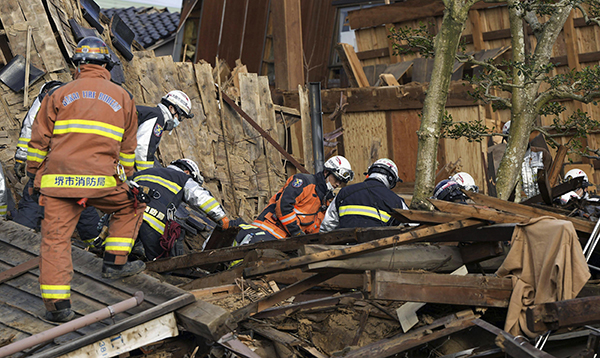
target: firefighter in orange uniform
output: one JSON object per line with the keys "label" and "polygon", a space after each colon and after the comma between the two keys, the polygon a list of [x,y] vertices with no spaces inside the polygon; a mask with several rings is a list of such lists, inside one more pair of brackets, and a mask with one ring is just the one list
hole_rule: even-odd
{"label": "firefighter in orange uniform", "polygon": [[42,238],[40,250],[40,279],[41,293],[46,309],[46,319],[58,322],[70,321],[76,314],[71,310],[70,285],[73,275],[73,267],[71,255],[71,236],[84,207],[78,203],[85,197],[89,204],[107,213],[113,213],[106,245],[102,273],[103,278],[121,278],[141,272],[146,267],[142,261],[127,262],[127,258],[142,221],[145,204],[139,203],[129,196],[129,189],[124,176],[134,175],[137,123],[136,109],[131,94],[109,80],[112,63],[106,44],[97,37],[86,37],[79,42],[72,60],[77,67],[75,80],[51,92],[44,98],[32,129],[32,136],[28,146],[27,164],[28,176],[34,179],[32,194],[35,199],[39,194],[39,203],[45,209],[41,228]]}
{"label": "firefighter in orange uniform", "polygon": [[348,160],[342,156],[335,156],[324,162],[324,171],[314,174],[297,174],[289,178],[283,188],[271,198],[268,205],[251,225],[240,225],[241,230],[236,237],[236,244],[242,244],[279,239],[318,232],[326,210],[333,196],[333,190],[342,184],[351,181],[354,175]]}

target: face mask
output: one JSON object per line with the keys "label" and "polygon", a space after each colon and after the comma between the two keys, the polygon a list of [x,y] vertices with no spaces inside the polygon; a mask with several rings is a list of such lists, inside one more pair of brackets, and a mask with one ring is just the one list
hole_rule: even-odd
{"label": "face mask", "polygon": [[177,127],[180,123],[178,119],[174,117],[173,116],[173,120],[168,120],[166,123],[164,130],[167,131],[171,131]]}

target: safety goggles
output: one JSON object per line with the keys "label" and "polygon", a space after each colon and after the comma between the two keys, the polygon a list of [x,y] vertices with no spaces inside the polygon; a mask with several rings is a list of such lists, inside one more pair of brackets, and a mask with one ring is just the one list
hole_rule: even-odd
{"label": "safety goggles", "polygon": [[465,188],[465,190],[477,193],[479,192],[479,189],[477,185],[466,185]]}
{"label": "safety goggles", "polygon": [[338,168],[334,174],[335,174],[336,178],[345,183],[347,183],[353,180],[354,176],[354,172],[351,170],[343,168]]}

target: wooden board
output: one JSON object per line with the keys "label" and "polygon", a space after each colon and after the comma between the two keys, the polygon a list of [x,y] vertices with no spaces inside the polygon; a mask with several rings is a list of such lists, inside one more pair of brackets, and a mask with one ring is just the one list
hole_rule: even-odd
{"label": "wooden board", "polygon": [[366,178],[364,174],[372,163],[379,159],[388,157],[388,137],[386,129],[386,112],[368,112],[366,113],[351,113],[342,115],[342,125],[344,129],[344,141],[346,157],[349,161],[355,174],[354,182],[361,182]]}
{"label": "wooden board", "polygon": [[369,87],[369,83],[365,74],[363,70],[362,65],[358,59],[355,52],[353,47],[351,45],[343,43],[338,43],[335,47],[339,55],[343,65],[344,69],[349,80],[353,87]]}
{"label": "wooden board", "polygon": [[[445,138],[440,140],[444,142],[446,162],[453,162],[460,160],[459,169],[456,171],[463,171],[469,173],[473,178],[477,186],[482,189],[486,188],[485,173],[485,168],[482,162],[482,153],[487,154],[487,147],[484,141],[480,143],[476,142],[469,142],[466,138],[454,139]],[[452,117],[454,121],[470,121],[478,119],[485,120],[485,112],[478,106],[476,107],[454,108],[447,108],[448,112]]]}
{"label": "wooden board", "polygon": [[464,276],[442,274],[397,272],[378,270],[373,272],[371,298],[404,301],[476,306],[491,307],[507,307],[512,293],[512,284],[511,279],[472,275]]}

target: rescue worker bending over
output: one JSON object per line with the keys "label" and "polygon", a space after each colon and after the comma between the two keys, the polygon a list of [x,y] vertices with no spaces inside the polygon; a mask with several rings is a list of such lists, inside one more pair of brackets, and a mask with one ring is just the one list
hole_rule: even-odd
{"label": "rescue worker bending over", "polygon": [[270,200],[268,205],[251,225],[239,225],[242,229],[236,237],[236,242],[240,244],[253,243],[260,241],[266,241],[307,234],[318,233],[329,202],[333,197],[333,190],[343,183],[347,183],[353,179],[354,173],[348,160],[341,156],[335,156],[324,162],[324,171],[314,174],[306,174],[302,173],[296,174],[289,178],[283,188],[278,191]]}
{"label": "rescue worker bending over", "polygon": [[39,197],[39,203],[45,208],[41,227],[42,239],[40,250],[40,275],[41,295],[47,310],[46,319],[64,323],[76,315],[71,309],[70,288],[73,272],[71,253],[71,236],[84,206],[77,202],[87,198],[89,204],[107,213],[112,213],[103,261],[102,277],[115,279],[137,274],[146,267],[142,261],[127,262],[127,259],[142,221],[145,204],[140,203],[134,208],[135,200],[130,198],[125,176],[133,176],[136,143],[137,119],[134,102],[130,93],[110,81],[110,70],[112,63],[107,46],[100,38],[86,37],[77,44],[72,60],[76,66],[75,80],[62,86],[44,98],[32,129],[31,139],[28,145],[27,166],[28,176],[34,179],[34,190],[29,194]]}
{"label": "rescue worker bending over", "polygon": [[[15,162],[14,170],[16,175],[20,179],[26,176],[26,165],[28,145],[31,138],[31,129],[43,99],[46,95],[65,83],[58,81],[49,81],[42,86],[39,94],[34,101],[23,121],[17,147],[14,158]],[[28,192],[33,189],[33,180],[29,179],[23,190],[21,199],[18,204],[18,209],[13,220],[18,223],[34,230],[39,231],[43,215],[43,210],[37,201],[32,199]],[[97,223],[99,220],[99,216],[95,208],[90,206],[86,206],[79,219],[76,226],[80,239],[87,243],[91,242],[98,236]]]}
{"label": "rescue worker bending over", "polygon": [[340,228],[391,226],[401,224],[390,216],[394,208],[409,209],[404,200],[391,190],[400,180],[397,168],[394,162],[385,157],[374,162],[368,169],[365,181],[342,188],[327,210],[320,228],[320,232],[328,232]]}
{"label": "rescue worker bending over", "polygon": [[574,190],[562,195],[559,199],[560,205],[567,205],[571,200],[588,199],[589,195],[586,189],[593,184],[589,183],[587,174],[583,170],[577,169],[571,169],[566,173],[564,178],[564,182],[567,182],[576,178],[581,177],[583,178],[583,182],[582,186]]}
{"label": "rescue worker bending over", "polygon": [[468,198],[461,190],[461,185],[453,180],[447,179],[441,181],[435,186],[434,190],[433,199],[466,204]]}
{"label": "rescue worker bending over", "polygon": [[460,185],[463,189],[477,193],[479,192],[479,189],[474,180],[472,176],[466,172],[459,172],[450,177],[449,179],[454,181]]}
{"label": "rescue worker bending over", "polygon": [[162,97],[161,101],[156,107],[136,106],[138,118],[138,122],[137,143],[135,163],[136,169],[139,171],[154,167],[155,154],[164,131],[170,132],[175,128],[186,118],[191,118],[194,116],[191,112],[191,102],[188,96],[182,91],[174,90]]}
{"label": "rescue worker bending over", "polygon": [[229,228],[229,219],[221,206],[208,191],[201,186],[204,180],[196,163],[189,159],[179,159],[172,162],[167,168],[157,167],[138,172],[134,175],[133,180],[140,185],[149,187],[159,193],[158,198],[151,201],[146,208],[143,216],[144,220],[140,230],[138,239],[143,243],[147,260],[168,256],[173,244],[181,236],[179,225],[174,222],[174,213],[182,201],[203,211],[211,219],[224,229]]}

